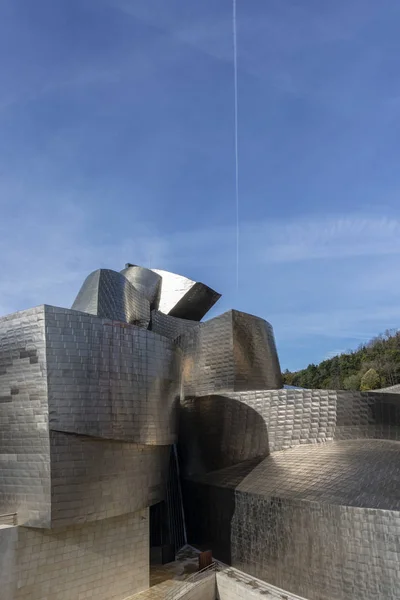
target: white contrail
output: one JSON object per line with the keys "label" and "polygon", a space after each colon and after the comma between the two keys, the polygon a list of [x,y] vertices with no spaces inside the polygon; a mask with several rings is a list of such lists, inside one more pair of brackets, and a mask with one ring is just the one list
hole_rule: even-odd
{"label": "white contrail", "polygon": [[236,10],[236,0],[233,0],[233,41],[234,75],[234,131],[235,159],[235,185],[236,207],[236,285],[238,291],[239,285],[239,165],[238,142],[238,88],[237,65],[237,33]]}

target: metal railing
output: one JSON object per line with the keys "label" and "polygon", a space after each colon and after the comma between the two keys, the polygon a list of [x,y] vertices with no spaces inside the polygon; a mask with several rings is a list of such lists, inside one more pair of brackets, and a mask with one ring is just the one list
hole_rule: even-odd
{"label": "metal railing", "polygon": [[196,585],[206,578],[209,574],[216,573],[219,569],[219,565],[216,561],[206,567],[194,573],[186,579],[182,580],[173,580],[178,584],[183,584],[172,589],[164,596],[164,600],[176,600],[182,596]]}

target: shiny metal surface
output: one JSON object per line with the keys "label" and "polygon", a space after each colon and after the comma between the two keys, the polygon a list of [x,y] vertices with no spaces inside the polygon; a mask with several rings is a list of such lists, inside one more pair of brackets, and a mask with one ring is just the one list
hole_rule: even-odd
{"label": "shiny metal surface", "polygon": [[234,310],[205,322],[198,322],[220,296],[206,286],[174,274],[130,265],[121,273],[101,269],[91,274],[82,286],[72,310],[43,306],[0,318],[0,514],[18,512],[18,527],[0,539],[0,574],[7,600],[45,600],[51,585],[61,600],[91,597],[120,600],[148,585],[149,536],[148,507],[168,496],[170,513],[174,512],[173,498],[180,498],[167,483],[171,446],[177,439],[177,408],[180,413],[179,449],[184,477],[182,481],[189,541],[211,547],[216,556],[270,583],[313,600],[397,600],[400,587],[400,394],[381,391],[367,393],[326,390],[283,389],[272,326],[262,319]]}
{"label": "shiny metal surface", "polygon": [[188,482],[188,499],[196,503],[196,524],[189,523],[189,533],[197,527],[197,543],[211,544],[217,557],[223,556],[236,568],[310,600],[354,600],[397,599],[400,586],[399,558],[400,510],[400,442],[380,440],[355,440],[301,446],[271,454],[261,462],[246,462],[194,478]]}
{"label": "shiny metal surface", "polygon": [[242,312],[233,310],[200,324],[199,328],[194,328],[178,338],[177,342],[183,351],[182,388],[184,397],[200,396],[210,393],[229,391],[282,388],[282,378],[272,327],[264,320]]}
{"label": "shiny metal surface", "polygon": [[181,399],[181,422],[180,441],[186,474],[203,473],[266,455],[302,444],[312,444],[340,440],[363,439],[377,439],[400,440],[400,395],[371,392],[360,392],[325,390],[289,390],[284,389],[236,392]]}
{"label": "shiny metal surface", "polygon": [[163,336],[174,340],[179,336],[189,331],[194,327],[199,327],[200,323],[197,321],[193,321],[170,316],[156,310],[151,312],[151,324],[150,326],[151,330]]}
{"label": "shiny metal surface", "polygon": [[136,512],[163,500],[165,496],[165,490],[169,459],[169,446],[148,446],[110,440],[102,440],[84,436],[50,431],[51,503],[51,520],[44,526],[56,528],[102,520],[117,516]]}
{"label": "shiny metal surface", "polygon": [[181,418],[185,431],[181,438],[181,448],[187,480],[184,484],[189,540],[212,547],[216,556],[254,576],[311,600],[374,600],[379,597],[394,600],[400,588],[399,558],[400,504],[400,395],[371,392],[367,393],[320,390],[258,390],[184,399]]}
{"label": "shiny metal surface", "polygon": [[352,600],[397,599],[400,587],[400,572],[398,567],[400,555],[400,490],[397,483],[400,475],[400,444],[395,441],[369,441],[335,442],[314,447],[303,447],[277,453],[269,457],[239,484],[235,492],[235,509],[232,525],[232,561],[235,566],[283,588],[305,596],[311,600],[334,599]]}
{"label": "shiny metal surface", "polygon": [[186,477],[221,469],[228,466],[259,457],[264,457],[269,454],[269,447],[267,427],[261,415],[244,403],[233,400],[227,395],[211,395],[195,398],[187,398],[181,403],[180,417],[179,444],[182,463],[182,471]]}
{"label": "shiny metal surface", "polygon": [[0,513],[17,512],[19,524],[45,528],[100,519],[141,509],[163,499],[168,463],[168,445],[176,441],[176,413],[180,371],[180,352],[169,339],[131,325],[115,322],[72,310],[43,306],[0,319],[0,421]]}
{"label": "shiny metal surface", "polygon": [[101,317],[123,322],[135,324],[140,327],[147,328],[150,320],[150,304],[147,298],[130,283],[126,277],[120,273],[106,269],[100,269],[91,273],[84,282],[72,306],[73,310],[89,313]]}
{"label": "shiny metal surface", "polygon": [[271,454],[255,464],[243,463],[202,476],[198,480],[208,484],[212,483],[225,487],[234,487],[236,491],[266,496],[299,499],[311,502],[319,502],[364,508],[378,508],[384,510],[400,510],[400,487],[397,482],[400,472],[400,443],[388,440],[352,440],[350,441],[335,441],[323,444],[308,444]]}
{"label": "shiny metal surface", "polygon": [[150,304],[150,309],[154,310],[158,309],[160,299],[162,280],[161,276],[150,269],[127,263],[125,268],[121,272],[135,288],[146,297]]}
{"label": "shiny metal surface", "polygon": [[[51,307],[46,307],[46,330],[48,390],[50,413],[50,428],[55,430],[150,445],[167,445],[176,442],[176,421],[180,382],[181,352],[171,341],[155,333],[128,324],[113,322],[70,310]],[[63,338],[60,344],[60,331]]]}
{"label": "shiny metal surface", "polygon": [[48,416],[47,374],[44,306],[31,309],[0,318],[0,513],[17,512],[19,522],[38,526],[49,522],[50,504],[50,450]]}
{"label": "shiny metal surface", "polygon": [[59,528],[55,531],[22,527],[0,528],[0,536],[1,600],[80,600],[88,598],[99,600],[124,599],[149,587],[149,550],[148,545],[149,511],[147,509],[136,513],[85,524]]}
{"label": "shiny metal surface", "polygon": [[219,299],[221,295],[209,287],[202,283],[196,282],[177,274],[162,270],[156,269],[151,270],[162,277],[161,293],[159,305],[159,310],[164,313],[172,316],[195,321],[200,321],[205,315]]}

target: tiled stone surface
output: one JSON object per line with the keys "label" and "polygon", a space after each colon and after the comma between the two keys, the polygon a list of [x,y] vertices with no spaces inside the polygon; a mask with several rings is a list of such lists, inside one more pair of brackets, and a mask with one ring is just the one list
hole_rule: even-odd
{"label": "tiled stone surface", "polygon": [[162,500],[165,494],[168,469],[169,446],[139,446],[135,444],[95,439],[87,437],[55,432],[51,432],[51,527],[57,527],[103,519],[137,511]]}
{"label": "tiled stone surface", "polygon": [[80,526],[74,526],[50,531],[22,527],[12,528],[13,535],[6,538],[0,529],[0,546],[3,542],[5,553],[0,560],[6,558],[7,564],[14,564],[15,568],[7,583],[11,596],[5,600],[80,600],[93,599],[100,600],[122,600],[132,594],[148,587],[149,570],[148,523],[148,509],[137,513]]}
{"label": "tiled stone surface", "polygon": [[181,353],[171,341],[155,333],[129,325],[100,318],[64,309],[46,306],[46,334],[50,421],[51,429],[111,439],[122,440],[151,445],[164,445],[173,443],[176,438],[176,414],[179,386]]}
{"label": "tiled stone surface", "polygon": [[106,269],[100,269],[93,272],[87,277],[80,290],[73,304],[72,309],[101,317],[128,323],[132,323],[143,328],[147,328],[150,320],[150,304],[147,298],[130,283],[124,275],[115,271]]}
{"label": "tiled stone surface", "polygon": [[200,324],[199,328],[194,328],[176,339],[183,352],[182,386],[184,397],[200,396],[225,391],[232,391],[266,389],[276,389],[282,386],[281,372],[272,328],[270,324],[258,317],[237,311],[230,311]]}
{"label": "tiled stone surface", "polygon": [[45,341],[45,320],[44,307],[42,306],[0,318],[0,514],[19,512],[20,522],[37,525],[50,519],[50,464],[47,391],[47,373]]}

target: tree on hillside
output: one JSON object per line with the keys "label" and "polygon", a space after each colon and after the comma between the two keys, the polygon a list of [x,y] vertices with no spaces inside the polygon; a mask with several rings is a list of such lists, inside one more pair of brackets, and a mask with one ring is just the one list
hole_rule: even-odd
{"label": "tree on hillside", "polygon": [[[400,331],[394,329],[388,330],[369,341],[363,343],[354,351],[347,351],[339,355],[323,361],[317,365],[311,364],[306,368],[296,372],[285,371],[283,375],[284,383],[306,388],[335,389],[347,389],[351,390],[372,389],[394,385],[400,383]],[[361,387],[362,379],[364,388]],[[368,373],[372,369],[372,373]]]}
{"label": "tree on hillside", "polygon": [[355,373],[357,374],[350,375],[344,379],[343,384],[343,389],[348,390],[360,390],[361,380],[361,374],[359,373]]}
{"label": "tree on hillside", "polygon": [[365,372],[361,379],[360,388],[361,391],[366,391],[376,389],[380,387],[380,377],[378,373],[375,369],[371,368]]}

